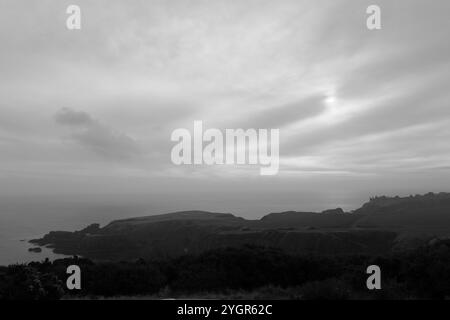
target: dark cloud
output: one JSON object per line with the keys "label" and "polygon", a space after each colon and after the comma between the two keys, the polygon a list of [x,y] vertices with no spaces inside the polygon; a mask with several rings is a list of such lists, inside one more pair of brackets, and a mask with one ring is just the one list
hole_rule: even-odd
{"label": "dark cloud", "polygon": [[95,122],[91,117],[90,115],[85,112],[72,110],[68,108],[63,108],[57,112],[55,116],[55,119],[58,124],[76,126],[88,126],[94,123]]}
{"label": "dark cloud", "polygon": [[71,131],[70,137],[74,141],[100,155],[109,159],[116,160],[120,160],[132,158],[140,153],[139,148],[135,140],[131,137],[123,133],[109,127],[101,123],[97,120],[91,117],[88,113],[81,111],[77,111],[67,108],[63,108],[56,113],[55,120],[58,124],[70,127]]}

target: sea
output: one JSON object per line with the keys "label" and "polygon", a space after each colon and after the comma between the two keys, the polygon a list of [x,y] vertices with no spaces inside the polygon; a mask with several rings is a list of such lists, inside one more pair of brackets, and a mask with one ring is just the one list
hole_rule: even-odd
{"label": "sea", "polygon": [[103,226],[113,220],[152,214],[151,205],[136,204],[124,201],[101,198],[97,199],[92,197],[80,198],[74,198],[42,196],[20,198],[16,197],[6,197],[0,198],[0,265],[7,265],[48,259],[52,260],[65,257],[64,255],[56,254],[49,248],[42,248],[42,252],[28,252],[29,248],[36,247],[28,240],[40,238],[50,231],[72,231],[79,230],[93,223],[99,223]]}

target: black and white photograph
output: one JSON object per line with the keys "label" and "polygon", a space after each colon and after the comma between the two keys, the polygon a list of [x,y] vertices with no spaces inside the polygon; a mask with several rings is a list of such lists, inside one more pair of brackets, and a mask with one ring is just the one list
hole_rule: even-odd
{"label": "black and white photograph", "polygon": [[171,306],[160,319],[275,317],[280,310],[276,301],[375,300],[450,300],[450,2],[446,0],[81,0],[0,0],[0,301],[37,300],[143,300]]}

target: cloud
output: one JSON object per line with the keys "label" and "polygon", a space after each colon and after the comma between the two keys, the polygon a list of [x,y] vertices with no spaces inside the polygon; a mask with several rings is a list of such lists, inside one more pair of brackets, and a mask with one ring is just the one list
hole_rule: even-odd
{"label": "cloud", "polygon": [[56,113],[54,118],[57,124],[69,127],[71,132],[70,139],[82,146],[87,148],[99,155],[108,159],[115,160],[120,160],[129,159],[141,153],[136,140],[124,133],[118,131],[103,124],[89,115],[88,113],[81,111],[77,111],[67,108],[63,108]]}
{"label": "cloud", "polygon": [[274,107],[273,106],[256,114],[254,113],[247,119],[243,121],[243,123],[238,125],[239,127],[250,128],[279,128],[295,122],[310,118],[318,115],[325,110],[325,106],[324,102],[326,98],[322,95],[308,97],[302,100],[288,103],[284,105]]}
{"label": "cloud", "polygon": [[[58,171],[61,186],[71,185],[69,176],[90,172],[90,178],[101,172],[106,175],[125,177],[137,170],[139,178],[190,179],[197,172],[201,172],[209,179],[218,171],[221,178],[219,185],[236,176],[247,178],[255,171],[224,166],[203,169],[192,167],[175,168],[170,160],[170,132],[177,128],[191,128],[194,120],[203,120],[206,126],[220,128],[280,128],[280,189],[299,186],[296,194],[306,192],[314,182],[325,181],[319,190],[333,195],[338,189],[350,193],[367,188],[390,188],[393,173],[405,172],[405,178],[394,183],[401,188],[409,187],[417,172],[426,172],[430,186],[448,186],[448,175],[432,174],[425,168],[446,168],[450,162],[448,148],[450,115],[448,86],[449,80],[450,42],[442,40],[448,38],[450,1],[446,0],[376,1],[382,10],[382,29],[373,32],[366,29],[366,9],[373,1],[335,0],[225,1],[159,1],[79,0],[83,18],[81,31],[71,32],[65,28],[65,4],[49,0],[34,3],[24,0],[3,0],[5,9],[0,11],[0,36],[4,50],[0,51],[0,167],[31,175],[36,172],[51,175]],[[260,180],[245,187],[237,184],[227,190],[239,191],[260,188]],[[54,116],[54,106],[68,105],[89,106],[89,110],[60,109]],[[62,130],[67,133],[69,144],[61,144],[57,138]],[[427,191],[422,176],[416,176],[417,186]],[[364,185],[354,186],[360,174],[364,174]],[[200,185],[197,181],[188,181],[189,188]],[[330,179],[335,179],[338,188],[329,186]],[[305,171],[309,177],[309,183],[302,183]],[[112,184],[103,179],[103,186],[108,187]],[[385,181],[381,178],[387,171],[389,175]]]}
{"label": "cloud", "polygon": [[67,108],[63,108],[57,112],[55,116],[55,121],[60,124],[64,125],[77,126],[90,126],[90,125],[95,123],[95,122],[91,117],[90,115],[85,112],[79,111],[75,111]]}

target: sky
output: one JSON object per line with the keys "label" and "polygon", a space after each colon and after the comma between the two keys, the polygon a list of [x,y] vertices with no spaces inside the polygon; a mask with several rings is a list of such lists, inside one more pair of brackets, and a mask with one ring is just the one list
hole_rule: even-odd
{"label": "sky", "polygon": [[[356,208],[371,196],[450,191],[450,41],[450,2],[446,0],[427,1],[423,0],[322,0],[310,1],[220,0],[122,1],[0,0],[0,196],[50,195],[54,196],[101,195],[141,196],[161,203],[161,209],[200,209],[237,212],[251,217],[262,211],[303,210],[321,210],[331,207]],[[277,176],[261,176],[255,166],[175,166],[171,161],[171,132],[178,128],[192,129],[194,120],[200,120],[208,128],[276,128],[280,130],[280,168]],[[368,30],[366,8],[373,4],[380,5],[382,30]],[[81,30],[68,30],[66,9],[71,3],[81,7]]]}

